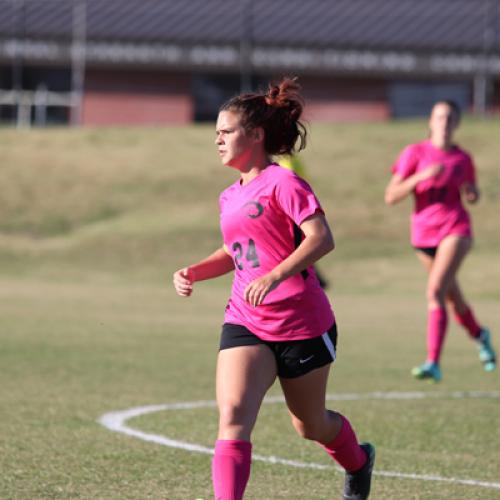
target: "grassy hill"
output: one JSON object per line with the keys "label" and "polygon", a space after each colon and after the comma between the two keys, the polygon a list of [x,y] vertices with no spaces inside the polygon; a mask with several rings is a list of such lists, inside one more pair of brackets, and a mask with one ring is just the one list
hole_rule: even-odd
{"label": "grassy hill", "polygon": [[[56,130],[17,131],[5,129],[0,132],[0,270],[9,274],[40,272],[46,264],[57,262],[61,278],[69,268],[73,276],[76,267],[105,273],[119,271],[146,273],[154,278],[159,268],[170,269],[203,255],[219,243],[217,200],[219,192],[236,178],[235,172],[220,165],[213,143],[213,125],[203,125],[184,128]],[[378,124],[311,125],[309,145],[303,155],[311,181],[325,207],[337,241],[337,250],[325,261],[408,254],[408,222],[410,200],[390,209],[383,204],[383,193],[390,166],[403,146],[425,136],[425,123],[421,121]],[[478,207],[472,207],[477,237],[477,250],[486,253],[494,252],[500,242],[500,221],[497,215],[500,196],[500,170],[498,166],[498,139],[500,132],[500,121],[467,121],[458,135],[460,143],[472,152],[477,162],[483,198]]]}

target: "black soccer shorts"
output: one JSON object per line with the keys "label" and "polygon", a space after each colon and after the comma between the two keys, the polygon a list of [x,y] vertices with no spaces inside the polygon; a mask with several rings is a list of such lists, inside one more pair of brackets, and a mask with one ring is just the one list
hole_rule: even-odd
{"label": "black soccer shorts", "polygon": [[289,341],[266,341],[259,338],[244,326],[230,323],[225,323],[222,328],[220,343],[220,350],[241,346],[262,344],[268,346],[275,356],[279,376],[285,378],[295,378],[304,375],[312,370],[331,363],[336,359],[337,330],[336,323],[325,333],[317,337],[309,339]]}

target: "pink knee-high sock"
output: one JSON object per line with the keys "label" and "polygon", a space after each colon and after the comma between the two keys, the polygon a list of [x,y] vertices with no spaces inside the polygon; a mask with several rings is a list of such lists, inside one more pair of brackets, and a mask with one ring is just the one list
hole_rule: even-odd
{"label": "pink knee-high sock", "polygon": [[481,332],[481,328],[477,321],[471,308],[469,306],[465,312],[461,313],[455,312],[455,318],[457,322],[467,330],[470,336],[474,338],[478,338]]}
{"label": "pink knee-high sock", "polygon": [[441,353],[446,333],[447,325],[447,318],[448,320],[446,309],[439,307],[441,308],[431,309],[428,313],[427,346],[428,353],[427,356],[427,360],[435,363],[439,363]]}
{"label": "pink knee-high sock", "polygon": [[214,492],[216,500],[241,500],[243,496],[250,474],[252,443],[242,440],[217,440],[215,446],[215,452],[212,464],[212,475]]}
{"label": "pink knee-high sock", "polygon": [[344,416],[340,415],[342,422],[342,426],[337,436],[329,443],[325,445],[321,445],[329,455],[345,469],[350,472],[356,471],[362,468],[367,459],[366,453],[364,451],[359,445],[355,434],[349,422]]}

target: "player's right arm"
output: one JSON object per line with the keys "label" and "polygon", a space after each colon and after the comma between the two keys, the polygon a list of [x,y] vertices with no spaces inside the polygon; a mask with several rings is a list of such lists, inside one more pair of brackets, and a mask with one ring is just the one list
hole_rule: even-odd
{"label": "player's right arm", "polygon": [[393,174],[385,191],[385,204],[392,205],[400,201],[413,192],[418,183],[435,176],[439,175],[443,170],[443,166],[440,164],[433,164],[422,170],[413,174],[406,178],[404,178],[398,173]]}
{"label": "player's right arm", "polygon": [[180,269],[173,274],[173,281],[174,287],[178,295],[187,297],[192,294],[194,282],[214,278],[226,274],[234,269],[234,262],[225,245],[224,245],[209,256],[196,264]]}

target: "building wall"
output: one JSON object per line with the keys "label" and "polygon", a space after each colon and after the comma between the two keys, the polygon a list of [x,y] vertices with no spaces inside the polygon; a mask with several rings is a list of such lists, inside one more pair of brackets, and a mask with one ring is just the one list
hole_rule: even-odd
{"label": "building wall", "polygon": [[193,100],[191,96],[189,75],[175,74],[156,72],[101,70],[89,69],[86,74],[85,91],[83,100],[82,119],[84,125],[98,126],[117,125],[144,125],[183,124],[190,123],[193,118]]}
{"label": "building wall", "polygon": [[[133,70],[123,71],[103,69],[88,69],[86,76],[85,92],[83,102],[83,125],[146,125],[185,124],[193,122],[196,116],[196,103],[205,105],[211,102],[210,97],[218,99],[237,92],[239,77],[235,74],[221,76],[217,79],[212,78],[206,92],[196,92],[193,77],[188,74]],[[392,80],[380,78],[362,78],[339,76],[300,76],[299,81],[302,87],[306,103],[304,116],[307,121],[314,122],[382,121],[398,115],[398,108],[391,96],[391,90],[395,84]],[[496,81],[494,88],[491,111],[495,113],[500,112],[500,82]],[[433,89],[432,97],[437,84],[429,81],[422,83],[424,90],[416,94],[419,102]],[[220,102],[218,100],[213,106],[213,112],[203,114],[203,119],[215,119]],[[231,81],[234,87],[232,93],[225,88]],[[272,77],[262,77],[263,81],[276,80]],[[198,78],[202,83],[208,78]],[[425,92],[425,83],[429,88]]]}
{"label": "building wall", "polygon": [[324,122],[333,121],[372,121],[385,120],[390,117],[390,108],[387,98],[387,81],[378,79],[336,77],[332,78],[322,77],[304,77],[300,79],[306,103],[304,116],[309,121],[320,121]]}

